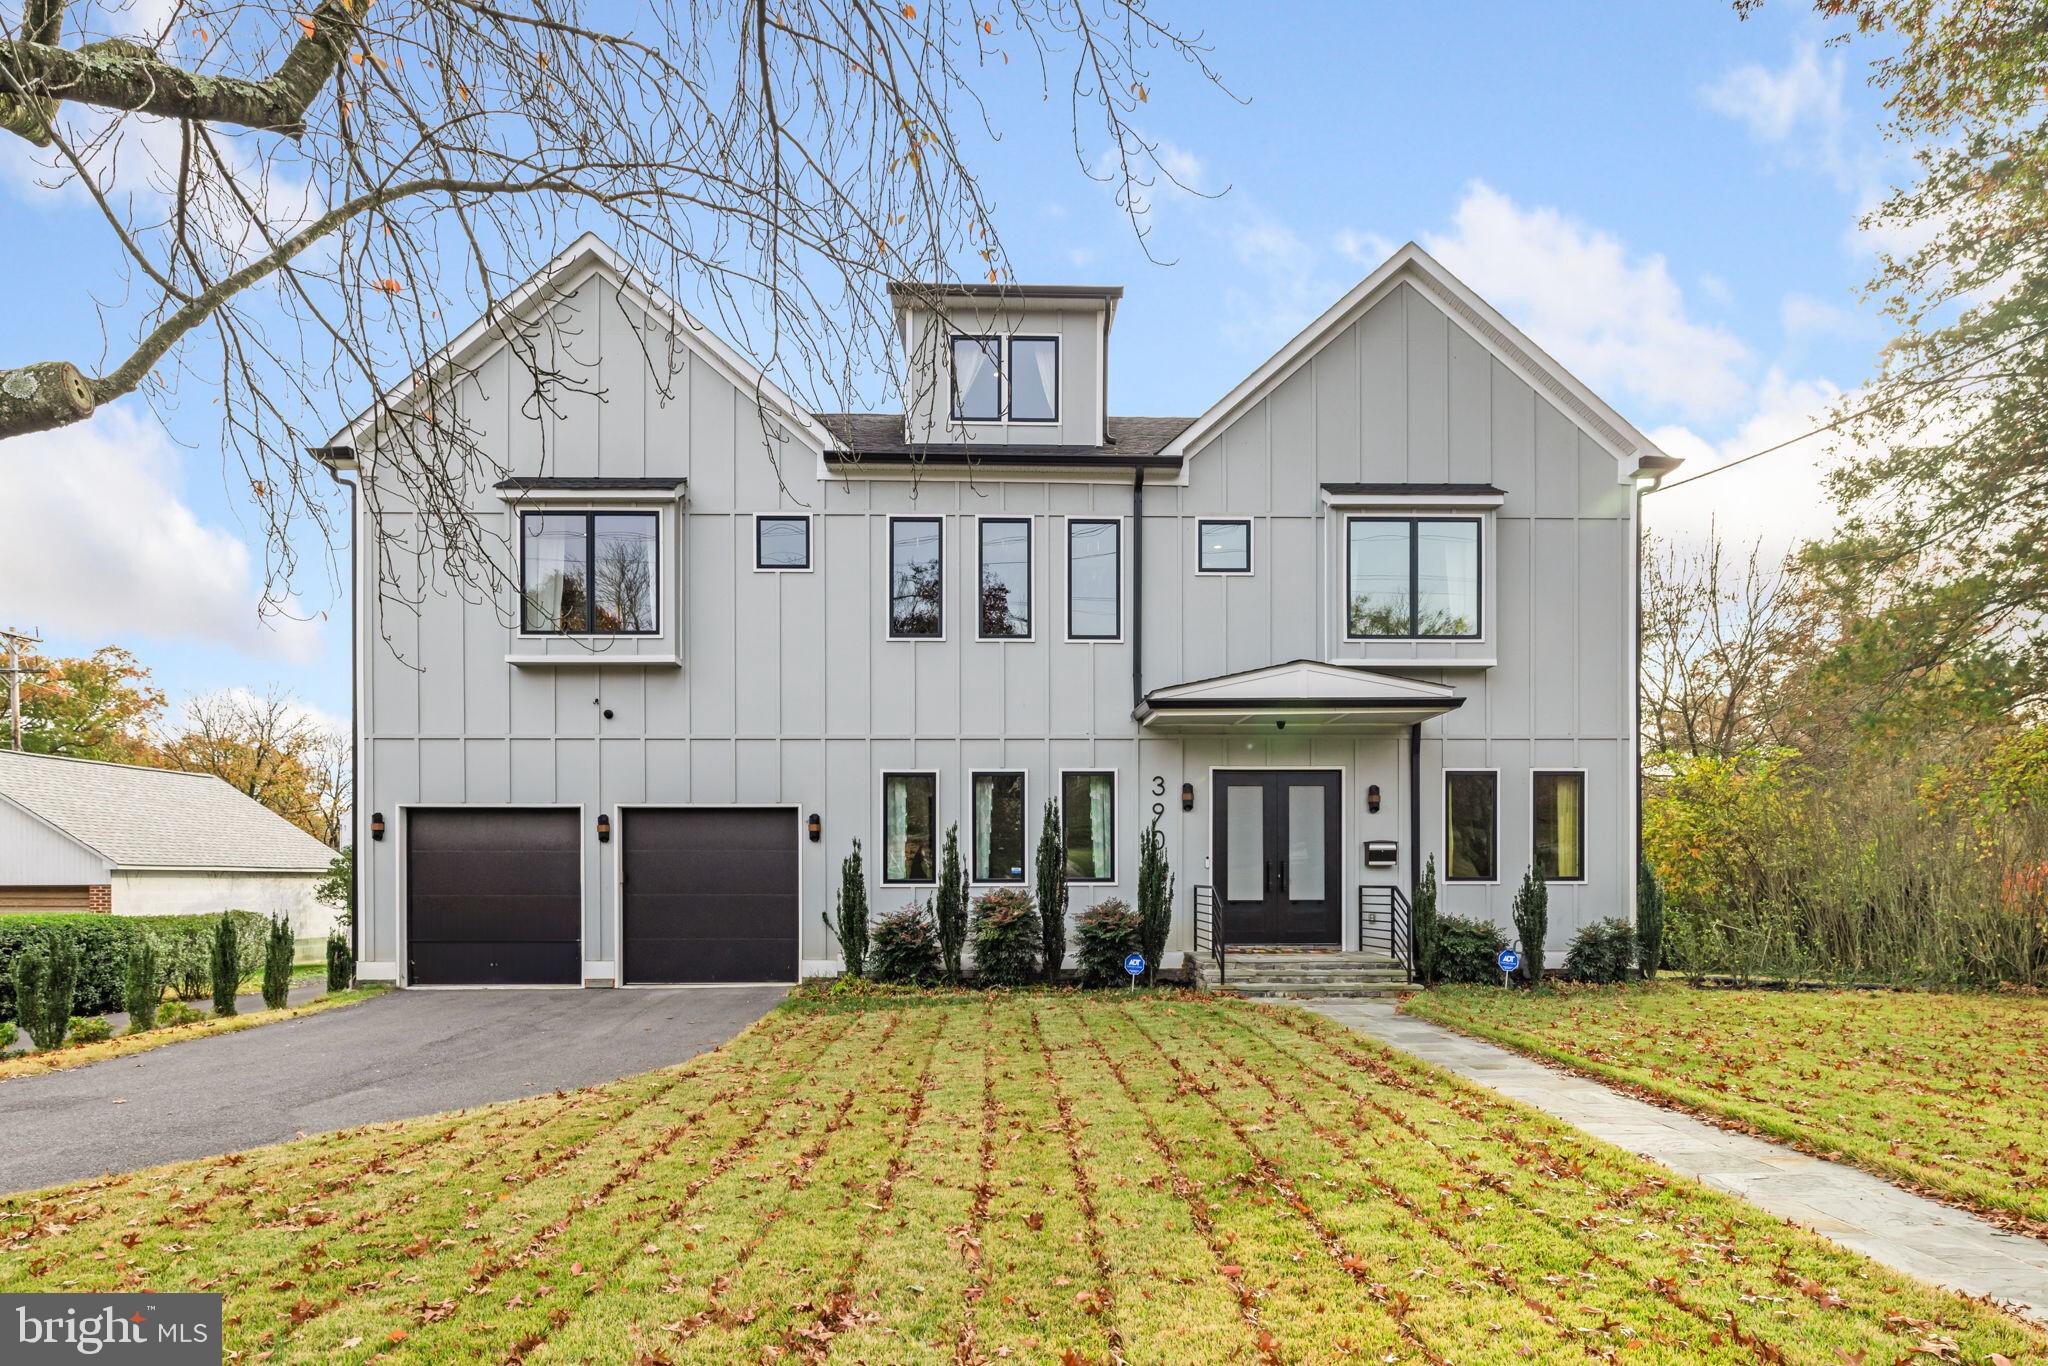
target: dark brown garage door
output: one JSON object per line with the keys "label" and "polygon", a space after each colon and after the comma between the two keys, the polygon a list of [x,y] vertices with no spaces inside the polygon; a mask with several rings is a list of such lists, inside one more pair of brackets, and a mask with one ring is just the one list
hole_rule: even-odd
{"label": "dark brown garage door", "polygon": [[634,983],[680,983],[794,981],[797,975],[798,860],[796,814],[790,811],[737,808],[626,811],[622,818],[624,980]]}
{"label": "dark brown garage door", "polygon": [[407,813],[408,980],[414,985],[581,984],[579,819],[573,810],[434,809]]}

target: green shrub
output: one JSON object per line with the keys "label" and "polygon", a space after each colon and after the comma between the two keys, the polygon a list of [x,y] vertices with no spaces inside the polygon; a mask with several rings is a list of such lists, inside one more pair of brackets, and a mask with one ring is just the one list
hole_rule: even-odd
{"label": "green shrub", "polygon": [[1653,978],[1662,963],[1662,953],[1665,895],[1661,881],[1647,859],[1639,861],[1636,938],[1641,968],[1645,978]]}
{"label": "green shrub", "polygon": [[271,917],[266,933],[265,954],[261,991],[266,1008],[276,1010],[285,1006],[292,980],[296,941],[290,921],[286,916],[279,914]]}
{"label": "green shrub", "polygon": [[1547,885],[1531,867],[1526,872],[1513,900],[1512,915],[1519,939],[1522,956],[1521,974],[1530,985],[1540,984],[1544,973],[1547,938]]}
{"label": "green shrub", "polygon": [[1433,985],[1438,977],[1440,946],[1439,884],[1432,854],[1426,859],[1425,868],[1417,886],[1412,909],[1412,931],[1417,979],[1425,985]]}
{"label": "green shrub", "polygon": [[353,985],[355,967],[348,937],[335,930],[328,935],[326,946],[326,990],[331,993],[347,990]]}
{"label": "green shrub", "polygon": [[14,958],[12,976],[19,1022],[38,1050],[56,1049],[64,1042],[73,1012],[79,961],[76,942],[71,932],[60,930],[39,940]]}
{"label": "green shrub", "polygon": [[934,900],[934,913],[942,967],[947,980],[958,982],[962,975],[962,953],[967,935],[967,906],[966,877],[961,864],[955,823],[949,827],[944,841],[939,885]]}
{"label": "green shrub", "polygon": [[235,1016],[237,1009],[235,997],[240,978],[240,959],[237,927],[232,917],[223,915],[215,923],[210,962],[210,984],[215,1017]]}
{"label": "green shrub", "polygon": [[32,945],[45,945],[55,934],[69,934],[77,947],[79,962],[75,1008],[89,1013],[122,1008],[128,945],[135,934],[137,921],[105,914],[41,914],[0,915],[0,1019],[17,1019],[12,981],[14,960]]}
{"label": "green shrub", "polygon": [[1142,951],[1142,923],[1140,915],[1120,899],[1111,898],[1103,901],[1083,912],[1076,920],[1079,973],[1083,985],[1096,987],[1122,985],[1129,979],[1123,966],[1125,956],[1134,951]]}
{"label": "green shrub", "polygon": [[162,958],[161,976],[176,998],[187,1000],[208,996],[211,980],[211,926],[206,932],[193,928],[158,937]]}
{"label": "green shrub", "polygon": [[0,1052],[11,1048],[15,1042],[18,1035],[18,1028],[14,1021],[10,1020],[0,1021]]}
{"label": "green shrub", "polygon": [[1148,982],[1156,982],[1170,927],[1174,890],[1174,880],[1166,854],[1166,840],[1156,817],[1142,835],[1138,870],[1137,911],[1140,928],[1140,949],[1146,957]]}
{"label": "green shrub", "polygon": [[147,933],[133,936],[130,942],[125,984],[124,1001],[129,1018],[128,1033],[142,1033],[154,1028],[163,988],[159,948],[155,938]]}
{"label": "green shrub", "polygon": [[1626,980],[1633,961],[1636,945],[1636,931],[1626,922],[1617,918],[1608,918],[1583,927],[1574,938],[1567,952],[1565,967],[1567,975],[1574,981],[1597,983],[1612,983]]}
{"label": "green shrub", "polygon": [[1439,982],[1454,984],[1498,984],[1502,979],[1496,957],[1509,946],[1503,932],[1492,922],[1445,914],[1437,918],[1436,968]]}
{"label": "green shrub", "polygon": [[940,945],[935,924],[923,907],[913,902],[900,910],[883,915],[872,926],[866,967],[873,980],[883,983],[927,985],[937,982],[941,975]]}
{"label": "green shrub", "polygon": [[850,854],[842,861],[841,880],[835,903],[836,920],[827,916],[825,923],[840,945],[844,975],[853,978],[863,977],[869,937],[867,895],[860,840],[854,839]]}
{"label": "green shrub", "polygon": [[76,1045],[108,1041],[113,1035],[112,1027],[105,1018],[96,1016],[71,1016],[68,1023],[67,1039],[69,1043]]}
{"label": "green shrub", "polygon": [[989,891],[975,901],[970,932],[975,956],[977,981],[984,986],[1012,986],[1028,984],[1036,977],[1041,937],[1040,921],[1029,893],[1008,888]]}
{"label": "green shrub", "polygon": [[204,1012],[182,1000],[173,999],[160,1006],[157,1013],[157,1023],[160,1028],[165,1028],[193,1023],[207,1018]]}
{"label": "green shrub", "polygon": [[1066,854],[1061,841],[1059,807],[1049,798],[1042,813],[1041,832],[1035,856],[1035,884],[1044,974],[1048,982],[1056,981],[1062,966],[1067,946],[1066,917],[1069,896]]}

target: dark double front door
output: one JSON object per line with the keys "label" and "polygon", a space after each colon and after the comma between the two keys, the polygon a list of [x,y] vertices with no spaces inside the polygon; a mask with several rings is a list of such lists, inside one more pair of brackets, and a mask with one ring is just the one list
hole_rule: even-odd
{"label": "dark double front door", "polygon": [[1342,936],[1341,774],[1316,770],[1218,770],[1213,777],[1212,856],[1215,898],[1222,922],[1220,932],[1226,944],[1340,944]]}

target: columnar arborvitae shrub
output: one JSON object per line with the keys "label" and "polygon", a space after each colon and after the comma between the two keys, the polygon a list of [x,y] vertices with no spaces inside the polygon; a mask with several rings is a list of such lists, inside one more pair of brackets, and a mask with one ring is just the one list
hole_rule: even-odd
{"label": "columnar arborvitae shrub", "polygon": [[990,986],[1018,986],[1030,983],[1037,975],[1039,952],[1042,945],[1040,920],[1028,892],[1006,888],[989,891],[975,901],[970,929],[978,983]]}
{"label": "columnar arborvitae shrub", "polygon": [[1417,978],[1425,985],[1433,985],[1438,977],[1441,942],[1439,915],[1439,884],[1433,854],[1426,859],[1424,872],[1418,883],[1412,909],[1412,928]]}
{"label": "columnar arborvitae shrub", "polygon": [[348,938],[337,930],[329,933],[326,944],[326,988],[329,993],[347,990],[353,985],[354,973],[354,959]]}
{"label": "columnar arborvitae shrub", "polygon": [[835,903],[836,920],[828,917],[825,922],[840,945],[844,975],[853,978],[863,977],[869,937],[867,895],[860,840],[854,839],[850,854],[842,861],[841,880]]}
{"label": "columnar arborvitae shrub", "polygon": [[281,914],[271,916],[265,943],[266,948],[261,990],[266,1008],[281,1009],[286,1003],[291,982],[296,940],[289,919]]}
{"label": "columnar arborvitae shrub", "polygon": [[215,1015],[220,1018],[237,1014],[235,998],[241,972],[238,933],[234,918],[223,914],[216,923],[211,954],[210,982]]}
{"label": "columnar arborvitae shrub", "polygon": [[1523,976],[1530,985],[1540,984],[1543,975],[1545,947],[1547,940],[1547,885],[1531,867],[1525,875],[1514,897],[1512,914],[1520,942]]}
{"label": "columnar arborvitae shrub", "polygon": [[1035,885],[1045,978],[1049,982],[1056,981],[1065,955],[1068,890],[1065,853],[1061,838],[1060,812],[1056,802],[1049,798],[1045,805],[1035,861]]}
{"label": "columnar arborvitae shrub", "polygon": [[1439,983],[1497,985],[1503,980],[1496,958],[1509,945],[1500,929],[1491,922],[1442,913],[1437,920],[1436,966]]}
{"label": "columnar arborvitae shrub", "polygon": [[47,1050],[61,1046],[68,1032],[73,1010],[79,957],[74,939],[61,931],[16,957],[13,968],[16,1007],[20,1023],[38,1049]]}
{"label": "columnar arborvitae shrub", "polygon": [[1639,862],[1636,936],[1640,967],[1645,977],[1654,977],[1662,963],[1665,895],[1661,881],[1645,858]]}
{"label": "columnar arborvitae shrub", "polygon": [[1567,951],[1565,967],[1568,976],[1575,981],[1597,983],[1616,983],[1627,977],[1635,951],[1635,933],[1633,928],[1620,918],[1608,918],[1583,927],[1575,936]]}
{"label": "columnar arborvitae shrub", "polygon": [[1125,957],[1134,950],[1142,951],[1142,924],[1139,914],[1122,900],[1113,898],[1099,903],[1076,917],[1077,956],[1081,983],[1088,986],[1122,985],[1129,980],[1123,966]]}
{"label": "columnar arborvitae shrub", "polygon": [[959,982],[962,975],[962,954],[967,935],[967,913],[966,876],[961,863],[957,837],[958,825],[949,826],[944,840],[939,883],[934,900],[935,927],[943,971],[947,981]]}
{"label": "columnar arborvitae shrub", "polygon": [[128,1033],[142,1033],[154,1028],[162,994],[161,955],[156,939],[149,934],[139,934],[130,943],[126,969],[124,1002],[129,1019]]}
{"label": "columnar arborvitae shrub", "polygon": [[1156,817],[1142,834],[1138,868],[1137,913],[1139,924],[1139,949],[1147,959],[1147,982],[1156,982],[1170,927],[1175,883],[1166,853],[1166,840]]}
{"label": "columnar arborvitae shrub", "polygon": [[883,915],[873,924],[866,966],[873,979],[880,982],[926,985],[936,982],[941,974],[940,946],[934,920],[922,907],[914,902],[904,908]]}

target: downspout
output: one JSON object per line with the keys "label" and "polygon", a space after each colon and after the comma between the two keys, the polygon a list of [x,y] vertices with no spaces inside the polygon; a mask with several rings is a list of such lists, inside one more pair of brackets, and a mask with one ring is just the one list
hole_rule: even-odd
{"label": "downspout", "polygon": [[1420,800],[1420,784],[1421,768],[1420,749],[1422,725],[1417,721],[1410,724],[1408,737],[1410,840],[1411,906],[1419,892],[1422,863]]}
{"label": "downspout", "polygon": [[1142,682],[1142,573],[1143,561],[1144,467],[1134,465],[1132,501],[1132,577],[1131,644],[1133,711],[1139,711],[1144,705],[1144,692]]}
{"label": "downspout", "polygon": [[358,490],[354,482],[342,479],[337,469],[326,460],[327,449],[316,449],[310,452],[336,484],[349,490],[350,562],[349,569],[350,615],[350,729],[351,733],[350,854],[351,865],[350,908],[350,951],[352,964],[360,964],[361,917],[357,894],[364,854],[360,847],[362,822],[359,704],[359,624],[357,596],[361,588],[357,580],[359,529],[357,524]]}

